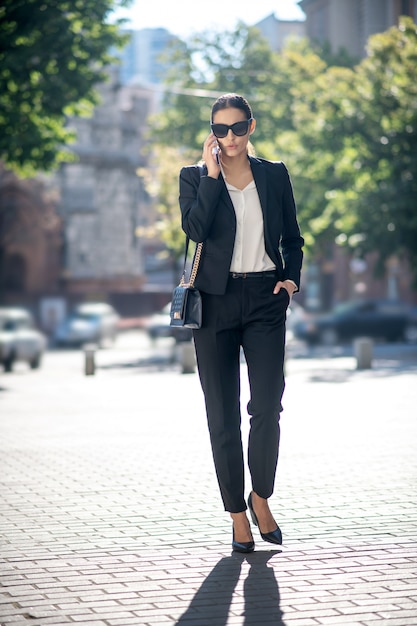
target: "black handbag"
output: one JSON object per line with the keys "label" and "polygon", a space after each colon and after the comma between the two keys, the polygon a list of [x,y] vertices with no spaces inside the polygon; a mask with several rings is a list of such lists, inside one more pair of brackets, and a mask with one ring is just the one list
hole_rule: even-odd
{"label": "black handbag", "polygon": [[190,274],[190,278],[188,283],[185,282],[185,270],[189,241],[188,235],[186,241],[183,271],[179,285],[174,289],[172,299],[170,313],[170,325],[174,327],[179,327],[197,329],[201,327],[202,321],[202,302],[201,295],[198,289],[194,287],[194,283],[200,260],[203,244],[201,242],[197,244],[192,267]]}

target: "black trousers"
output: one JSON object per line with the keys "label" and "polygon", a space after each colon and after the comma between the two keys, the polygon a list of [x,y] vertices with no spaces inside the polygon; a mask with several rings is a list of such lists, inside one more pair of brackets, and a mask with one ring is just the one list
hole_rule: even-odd
{"label": "black trousers", "polygon": [[220,296],[202,293],[203,305],[203,324],[201,329],[194,331],[194,337],[199,375],[204,394],[211,443],[216,472],[225,511],[238,512],[246,510],[244,478],[244,461],[241,431],[240,390],[240,348],[243,348],[247,365],[250,389],[248,412],[251,417],[248,447],[248,461],[253,490],[262,498],[269,498],[273,492],[278,456],[280,432],[279,421],[284,384],[285,325],[289,294],[283,287],[276,296],[272,291],[278,279],[273,272],[266,272],[259,276],[244,278],[229,278],[226,293]]}

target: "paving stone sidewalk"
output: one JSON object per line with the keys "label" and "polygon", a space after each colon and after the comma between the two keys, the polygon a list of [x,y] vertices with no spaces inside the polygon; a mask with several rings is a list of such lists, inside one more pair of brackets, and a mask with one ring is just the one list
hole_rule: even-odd
{"label": "paving stone sidewalk", "polygon": [[[417,625],[417,362],[376,361],[371,371],[356,371],[353,358],[289,359],[282,422],[282,440],[277,483],[271,506],[282,528],[285,542],[281,552],[262,542],[255,528],[256,552],[246,556],[231,553],[231,521],[222,509],[214,474],[200,388],[196,374],[182,375],[177,366],[159,361],[144,367],[133,350],[100,352],[96,376],[83,376],[81,355],[51,353],[38,373],[21,368],[0,378],[0,530],[0,626],[58,626],[69,624],[84,626],[156,626],[163,625],[216,626]],[[249,391],[245,382],[242,391],[242,404],[245,408]],[[243,411],[243,432],[247,435],[247,416]]]}

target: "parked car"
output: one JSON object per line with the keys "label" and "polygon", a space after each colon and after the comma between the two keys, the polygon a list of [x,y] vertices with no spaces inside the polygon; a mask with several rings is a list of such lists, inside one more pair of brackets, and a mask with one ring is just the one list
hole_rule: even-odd
{"label": "parked car", "polygon": [[159,311],[149,317],[145,325],[145,329],[148,335],[151,340],[155,340],[159,338],[168,337],[172,336],[170,324],[170,313],[171,301]]}
{"label": "parked car", "polygon": [[294,335],[310,344],[318,344],[333,345],[364,336],[389,341],[398,341],[403,340],[411,342],[417,341],[417,314],[414,308],[407,304],[399,301],[391,300],[366,299],[345,302],[335,307],[330,313],[316,316],[311,315],[297,322],[293,329]]}
{"label": "parked car", "polygon": [[86,343],[95,343],[100,346],[115,340],[117,336],[120,317],[112,306],[106,303],[97,302],[78,304],[74,310],[56,329],[54,339],[57,346],[80,346]]}
{"label": "parked car", "polygon": [[47,345],[47,340],[45,335],[35,328],[34,321],[32,315],[24,309],[16,307],[4,307],[0,309],[0,362],[3,366],[6,372],[11,372],[15,363],[20,361],[28,363],[32,369],[36,369],[40,367],[42,357]]}

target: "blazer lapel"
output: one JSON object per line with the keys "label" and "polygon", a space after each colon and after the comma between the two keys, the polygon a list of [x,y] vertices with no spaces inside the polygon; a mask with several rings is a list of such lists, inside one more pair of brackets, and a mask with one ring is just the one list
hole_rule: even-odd
{"label": "blazer lapel", "polygon": [[256,158],[249,157],[252,172],[257,189],[259,197],[263,215],[264,220],[264,224],[266,224],[267,214],[266,215],[267,205],[267,181],[265,168],[263,166]]}
{"label": "blazer lapel", "polygon": [[[235,218],[235,213],[233,204],[228,191],[227,188],[225,180],[221,172],[220,171],[219,177],[219,181],[220,179],[223,183],[223,187],[222,196],[223,200]],[[207,175],[208,173],[207,167],[205,163],[202,167],[202,174]]]}
{"label": "blazer lapel", "polygon": [[223,182],[223,186],[222,197],[225,203],[228,207],[229,209],[232,213],[234,218],[235,218],[235,212],[232,200],[231,199],[229,192],[226,185],[226,182],[221,172],[220,171],[219,179]]}
{"label": "blazer lapel", "polygon": [[260,201],[263,217],[263,221],[265,248],[269,256],[276,264],[279,268],[279,261],[273,240],[271,238],[270,227],[267,210],[267,176],[266,169],[260,161],[253,157],[249,157],[253,175],[257,189]]}

